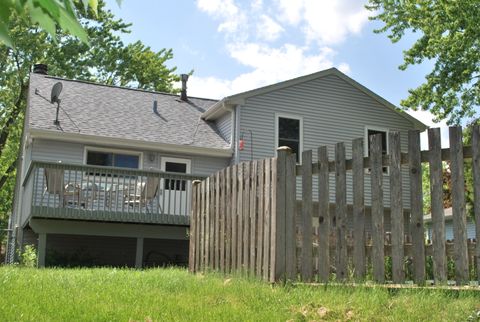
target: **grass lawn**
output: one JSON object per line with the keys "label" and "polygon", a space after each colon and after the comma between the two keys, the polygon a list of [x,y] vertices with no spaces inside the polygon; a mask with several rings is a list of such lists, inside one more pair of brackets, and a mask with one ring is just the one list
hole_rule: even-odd
{"label": "grass lawn", "polygon": [[0,321],[129,321],[287,321],[336,320],[402,321],[479,321],[468,317],[480,310],[480,293],[469,291],[421,290],[389,290],[382,288],[373,288],[332,286],[324,287],[294,286],[271,286],[265,283],[241,278],[224,278],[217,275],[192,275],[182,269],[156,269],[141,271],[122,269],[34,269],[14,267],[0,267]]}

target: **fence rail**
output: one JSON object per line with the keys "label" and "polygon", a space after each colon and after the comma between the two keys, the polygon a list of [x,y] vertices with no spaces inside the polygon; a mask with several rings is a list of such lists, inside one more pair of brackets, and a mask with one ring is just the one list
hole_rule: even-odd
{"label": "fence rail", "polygon": [[23,185],[30,201],[30,215],[37,217],[51,217],[69,219],[100,220],[110,221],[176,224],[189,225],[191,185],[192,180],[205,179],[201,176],[178,173],[81,165],[36,161],[32,161],[23,181]]}
{"label": "fence rail", "polygon": [[[382,136],[377,134],[369,138],[369,157],[364,157],[363,139],[357,139],[352,142],[352,158],[347,160],[344,142],[335,145],[334,160],[329,160],[327,146],[317,148],[318,162],[312,162],[312,151],[304,151],[302,155],[303,165],[296,165],[296,158],[288,148],[279,148],[276,158],[242,163],[225,169],[193,185],[190,250],[190,270],[194,272],[212,269],[224,272],[243,271],[272,282],[284,279],[328,282],[334,272],[336,280],[354,279],[363,281],[370,276],[378,283],[389,281],[403,284],[407,279],[421,285],[431,278],[438,284],[445,284],[450,277],[459,285],[468,283],[476,272],[476,279],[480,280],[480,245],[473,240],[467,240],[466,226],[465,179],[464,163],[471,163],[474,194],[474,214],[476,225],[476,241],[480,236],[480,128],[475,126],[471,138],[472,146],[463,147],[461,127],[450,127],[450,149],[441,149],[440,129],[428,129],[429,151],[420,151],[420,132],[412,130],[408,134],[408,153],[402,153],[399,132],[389,132],[388,155],[382,155]],[[443,202],[442,163],[449,160],[452,182],[453,225],[454,241],[446,241]],[[422,181],[422,163],[428,163],[430,168],[431,204],[433,231],[432,242],[425,240]],[[410,209],[403,209],[402,182],[405,178],[409,181],[410,197]],[[390,209],[384,208],[384,167],[388,167]],[[365,176],[370,176],[371,206],[365,207]],[[297,200],[296,176],[302,177],[301,200]],[[353,205],[347,205],[347,192],[350,188],[353,192]],[[390,214],[391,228],[387,232],[384,219],[386,213]],[[334,191],[330,191],[329,172],[334,172]],[[313,196],[313,177],[318,178],[317,196]],[[367,207],[371,220],[371,231],[366,231]],[[353,183],[347,188],[347,173],[351,173]],[[334,192],[335,203],[330,205],[330,196]],[[402,169],[408,169],[408,176],[402,175]],[[350,225],[347,219],[349,215],[354,217]]]}

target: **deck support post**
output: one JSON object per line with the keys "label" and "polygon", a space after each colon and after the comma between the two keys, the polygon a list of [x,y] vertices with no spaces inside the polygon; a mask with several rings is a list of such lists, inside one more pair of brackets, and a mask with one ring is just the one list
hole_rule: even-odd
{"label": "deck support post", "polygon": [[46,247],[47,234],[45,233],[39,233],[38,242],[38,260],[37,264],[39,268],[44,267],[45,267]]}
{"label": "deck support post", "polygon": [[136,249],[135,268],[137,269],[141,269],[143,266],[143,254],[144,238],[142,237],[138,237],[136,243]]}

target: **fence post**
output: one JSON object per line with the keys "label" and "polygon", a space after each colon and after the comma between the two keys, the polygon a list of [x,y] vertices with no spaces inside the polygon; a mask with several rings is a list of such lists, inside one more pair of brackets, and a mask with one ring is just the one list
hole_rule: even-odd
{"label": "fence post", "polygon": [[277,150],[277,157],[272,166],[272,193],[274,193],[272,201],[271,244],[271,268],[270,281],[275,282],[285,277],[286,269],[286,245],[285,241],[286,229],[286,200],[285,196],[286,192],[286,180],[287,160],[291,150],[289,147],[279,147]]}
{"label": "fence post", "polygon": [[477,278],[480,284],[480,125],[474,125],[472,133],[472,161],[474,189],[474,211],[476,227],[476,256]]}
{"label": "fence post", "polygon": [[384,216],[383,193],[383,178],[382,155],[382,136],[379,134],[369,136],[370,144],[370,156],[371,178],[371,186],[372,202],[371,200],[372,236],[373,243],[372,252],[372,263],[374,280],[379,283],[384,283],[385,277],[385,273],[384,242],[385,238],[384,233]]}
{"label": "fence post", "polygon": [[392,278],[394,283],[403,283],[405,278],[404,269],[404,220],[402,196],[401,154],[400,132],[390,132],[389,137],[390,143],[389,147],[390,161],[390,206],[391,236],[392,240],[391,244],[392,248],[391,252],[392,264]]}

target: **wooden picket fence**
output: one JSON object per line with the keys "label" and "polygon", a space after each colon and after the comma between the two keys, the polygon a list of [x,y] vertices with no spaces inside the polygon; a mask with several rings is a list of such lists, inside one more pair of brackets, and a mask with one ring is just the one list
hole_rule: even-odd
{"label": "wooden picket fence", "polygon": [[[350,279],[365,280],[370,274],[377,283],[386,283],[386,275],[394,283],[405,283],[408,265],[414,283],[421,285],[426,281],[426,267],[430,259],[433,263],[433,279],[438,285],[447,283],[447,258],[453,258],[455,282],[460,285],[470,282],[470,271],[475,270],[480,281],[480,243],[467,239],[465,193],[464,162],[472,162],[474,189],[474,213],[476,225],[476,241],[480,236],[480,126],[473,129],[472,146],[463,147],[461,127],[450,127],[450,149],[441,149],[440,129],[428,129],[429,151],[420,151],[420,131],[413,130],[408,132],[408,153],[401,153],[400,133],[389,132],[388,155],[382,155],[382,137],[378,134],[370,137],[369,157],[364,157],[363,138],[352,141],[352,159],[346,160],[344,143],[336,143],[334,160],[329,160],[326,146],[318,148],[318,162],[312,163],[312,151],[302,152],[302,165],[297,165],[295,155],[286,147],[279,147],[276,158],[241,163],[224,169],[206,179],[193,184],[192,195],[189,268],[191,272],[214,270],[226,273],[244,272],[271,282],[282,280],[292,280],[329,282],[334,272],[336,280],[343,281]],[[443,204],[442,161],[449,161],[452,181],[452,197],[454,241],[445,241],[445,222]],[[422,165],[426,161],[430,168],[432,224],[432,242],[425,241],[422,181]],[[390,231],[385,231],[384,214],[389,210],[384,207],[383,175],[386,165],[389,170],[390,196]],[[410,209],[403,209],[402,190],[402,167],[408,170],[410,194]],[[366,208],[364,187],[366,174],[371,178],[371,205]],[[347,206],[347,172],[352,174],[353,203]],[[371,214],[371,231],[366,231],[365,212],[368,207]],[[296,177],[302,177],[301,200],[297,200]],[[318,196],[314,202],[312,182],[315,175],[318,179]],[[329,173],[335,173],[335,191],[330,191]],[[347,225],[347,211],[353,215],[353,225]],[[391,264],[391,271],[386,274],[385,266],[386,258]],[[330,192],[335,194],[335,204],[330,203]]]}

